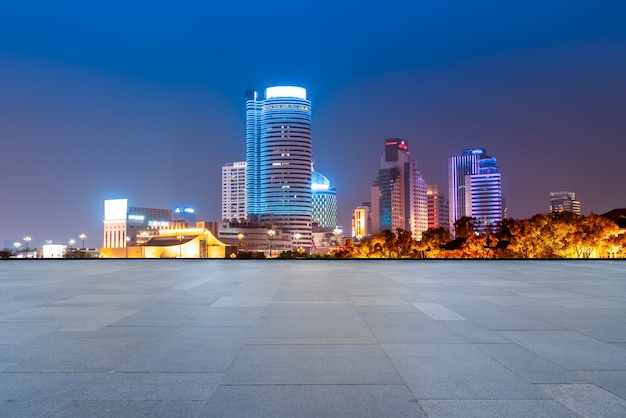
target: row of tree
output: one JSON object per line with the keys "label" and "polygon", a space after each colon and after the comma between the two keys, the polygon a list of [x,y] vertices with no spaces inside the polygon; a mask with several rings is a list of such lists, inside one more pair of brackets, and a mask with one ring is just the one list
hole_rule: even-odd
{"label": "row of tree", "polygon": [[622,258],[626,257],[626,236],[612,220],[593,214],[586,216],[565,212],[547,215],[539,214],[527,219],[508,219],[486,232],[475,232],[478,224],[473,218],[463,218],[455,223],[456,240],[452,240],[448,231],[443,228],[429,229],[422,234],[421,241],[413,239],[410,232],[400,229],[394,233],[388,230],[357,243],[350,242],[334,255],[340,258]]}

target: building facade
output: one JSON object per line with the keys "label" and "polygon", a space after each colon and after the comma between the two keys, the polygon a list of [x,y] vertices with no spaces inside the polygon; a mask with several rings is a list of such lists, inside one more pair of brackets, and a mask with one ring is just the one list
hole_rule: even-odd
{"label": "building facade", "polygon": [[449,230],[454,233],[454,223],[462,217],[469,217],[475,219],[474,231],[479,232],[492,231],[501,224],[503,217],[503,202],[501,188],[501,177],[495,156],[487,155],[484,148],[463,149],[461,155],[449,157],[448,165],[449,189]]}
{"label": "building facade", "polygon": [[179,227],[167,229],[150,230],[146,240],[137,245],[128,245],[124,247],[101,247],[99,254],[99,258],[224,258],[229,256],[234,257],[234,251],[237,247],[232,247],[220,241],[207,229],[203,226],[193,228]]}
{"label": "building facade", "polygon": [[246,222],[233,222],[223,221],[215,224],[212,228],[212,231],[220,241],[236,247],[240,252],[263,253],[268,257],[272,257],[276,256],[282,252],[295,250],[299,243],[296,236],[295,238],[275,226],[271,225],[250,224]]}
{"label": "building facade", "polygon": [[103,247],[108,248],[119,248],[137,245],[139,239],[141,241],[141,233],[147,230],[157,230],[163,228],[170,228],[173,222],[171,209],[163,209],[132,207],[128,205],[128,199],[113,199],[104,201],[104,240]]}
{"label": "building facade", "polygon": [[246,176],[247,164],[244,160],[243,162],[226,163],[222,168],[222,220],[233,221],[233,220],[241,222],[247,218],[246,189]]}
{"label": "building facade", "polygon": [[320,173],[312,170],[312,181],[311,185],[312,191],[312,222],[320,227],[327,228],[335,228],[337,225],[337,204],[336,189],[332,187],[329,179]]}
{"label": "building facade", "polygon": [[390,230],[395,233],[397,229],[409,230],[415,239],[421,239],[421,235],[428,227],[427,196],[427,185],[418,168],[416,159],[408,150],[408,141],[398,138],[385,140],[385,150],[381,158],[381,163],[377,178],[371,188],[371,214],[372,234],[377,234],[384,230]]}
{"label": "building facade", "polygon": [[438,185],[428,185],[427,188],[428,216],[428,228],[443,228],[449,231],[449,204],[444,194],[440,194]]}
{"label": "building facade", "polygon": [[556,213],[565,211],[574,213],[579,215],[581,214],[580,207],[580,202],[576,200],[575,192],[563,191],[558,192],[550,192],[550,202],[549,209],[550,213]]}
{"label": "building facade", "polygon": [[311,103],[306,98],[306,89],[299,87],[280,86],[267,88],[262,99],[256,91],[248,91],[246,95],[246,197],[247,213],[250,220],[272,224],[292,235],[298,234],[299,241],[306,250],[310,252],[312,213],[311,168],[312,164],[311,133]]}
{"label": "building facade", "polygon": [[367,237],[371,235],[371,202],[365,202],[360,206],[356,207],[353,213],[352,220],[352,236],[358,240]]}

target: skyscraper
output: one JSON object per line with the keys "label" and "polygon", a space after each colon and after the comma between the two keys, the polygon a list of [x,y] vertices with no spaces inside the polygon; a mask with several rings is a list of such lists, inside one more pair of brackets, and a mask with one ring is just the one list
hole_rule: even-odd
{"label": "skyscraper", "polygon": [[323,228],[335,228],[337,225],[337,204],[336,189],[332,187],[329,179],[321,173],[312,170],[312,222]]}
{"label": "skyscraper", "polygon": [[228,163],[222,167],[222,220],[230,220],[242,221],[247,218],[246,193],[246,169],[247,165],[245,161],[241,162]]}
{"label": "skyscraper", "polygon": [[490,231],[502,222],[503,212],[501,186],[501,177],[495,156],[486,155],[485,148],[476,148],[472,149],[464,149],[460,156],[451,156],[448,161],[450,216],[450,231],[454,232],[454,223],[462,217],[476,218],[474,230],[478,232]]}
{"label": "skyscraper", "polygon": [[306,90],[300,87],[286,86],[266,88],[264,97],[260,98],[256,91],[248,91],[246,95],[246,200],[248,216],[253,220],[271,223],[284,230],[293,234],[299,234],[299,244],[309,249],[311,240],[312,203],[311,174],[312,155],[311,146],[311,103],[306,98]]}
{"label": "skyscraper", "polygon": [[390,230],[395,233],[398,228],[412,232],[413,238],[421,239],[421,235],[428,227],[427,196],[427,185],[418,168],[416,159],[408,150],[408,141],[398,138],[385,140],[385,150],[381,158],[381,163],[377,178],[371,188],[371,213],[372,233],[377,234],[384,230]]}
{"label": "skyscraper", "polygon": [[437,228],[441,227],[447,230],[449,229],[449,204],[444,195],[440,194],[438,185],[428,185],[427,189],[428,209],[428,228]]}
{"label": "skyscraper", "polygon": [[371,235],[371,202],[365,202],[360,206],[356,207],[353,213],[352,220],[352,236],[359,240],[363,238]]}
{"label": "skyscraper", "polygon": [[550,192],[550,205],[549,207],[550,213],[561,212],[565,211],[574,213],[580,215],[580,202],[576,200],[575,192],[561,191],[559,192]]}

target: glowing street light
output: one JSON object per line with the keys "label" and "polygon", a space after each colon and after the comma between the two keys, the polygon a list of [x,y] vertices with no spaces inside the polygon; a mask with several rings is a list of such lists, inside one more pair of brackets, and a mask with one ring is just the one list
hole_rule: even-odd
{"label": "glowing street light", "polygon": [[[240,232],[237,236],[237,237],[239,241],[239,247],[240,247],[242,247],[242,242],[244,238],[244,234]],[[237,251],[239,252],[239,248],[238,249]]]}
{"label": "glowing street light", "polygon": [[29,236],[27,236],[23,238],[23,242],[24,240],[26,243],[26,257],[28,257],[29,246],[29,242],[33,239]]}
{"label": "glowing street light", "polygon": [[126,236],[125,239],[125,258],[128,258],[128,244],[131,240],[132,239],[128,236]]}
{"label": "glowing street light", "polygon": [[179,258],[182,258],[182,241],[184,238],[184,236],[182,235],[178,235],[177,237],[179,241]]}
{"label": "glowing street light", "polygon": [[272,257],[272,242],[273,238],[276,233],[277,232],[271,229],[267,231],[267,232],[269,240],[269,255],[271,259]]}
{"label": "glowing street light", "polygon": [[85,247],[84,242],[87,236],[85,233],[81,233],[79,236],[80,239],[81,237],[82,243],[82,248],[84,251]]}
{"label": "glowing street light", "polygon": [[21,244],[20,242],[14,242],[13,245],[15,246],[16,250],[16,255],[19,250],[19,246],[20,248]]}
{"label": "glowing street light", "polygon": [[296,250],[299,250],[299,241],[302,236],[303,235],[299,233],[295,233],[293,236],[293,237],[295,240],[295,244]]}
{"label": "glowing street light", "polygon": [[333,231],[333,233],[335,237],[335,242],[337,246],[340,246],[339,237],[342,232],[342,229],[337,226],[336,226]]}
{"label": "glowing street light", "polygon": [[70,258],[73,258],[73,245],[74,245],[76,241],[74,239],[70,239],[68,242],[70,246]]}

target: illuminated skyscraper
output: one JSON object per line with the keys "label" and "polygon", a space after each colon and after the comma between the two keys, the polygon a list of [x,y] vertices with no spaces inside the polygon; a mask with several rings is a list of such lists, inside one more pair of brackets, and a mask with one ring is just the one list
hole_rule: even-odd
{"label": "illuminated skyscraper", "polygon": [[337,225],[337,204],[336,189],[332,187],[329,179],[320,173],[312,170],[312,222],[323,228],[335,228]]}
{"label": "illuminated skyscraper", "polygon": [[476,218],[475,231],[480,232],[492,230],[500,224],[503,218],[503,211],[501,187],[501,177],[495,156],[487,156],[484,148],[477,148],[473,149],[463,149],[461,156],[450,156],[448,162],[450,215],[449,220],[451,233],[454,233],[454,223],[462,217]]}
{"label": "illuminated skyscraper", "polygon": [[246,199],[246,162],[240,162],[228,163],[222,167],[222,220],[233,221],[231,220],[242,221],[247,218]]}
{"label": "illuminated skyscraper", "polygon": [[447,230],[449,229],[449,204],[444,195],[440,194],[438,185],[428,185],[427,189],[428,209],[428,228],[437,228],[441,227]]}
{"label": "illuminated skyscraper", "polygon": [[359,240],[365,237],[370,236],[371,232],[371,202],[365,202],[360,206],[356,207],[353,213],[352,222],[352,236]]}
{"label": "illuminated skyscraper", "polygon": [[562,191],[560,192],[550,192],[550,208],[549,206],[550,213],[567,211],[580,215],[580,202],[576,200],[575,192]]}
{"label": "illuminated skyscraper", "polygon": [[311,147],[311,103],[306,98],[306,90],[300,87],[281,86],[266,88],[264,98],[260,98],[256,91],[248,91],[246,95],[246,196],[247,212],[251,220],[271,223],[284,230],[293,234],[299,234],[299,244],[309,249],[311,240],[312,204],[311,175],[312,154]]}
{"label": "illuminated skyscraper", "polygon": [[420,240],[421,235],[428,227],[427,196],[427,185],[418,168],[416,159],[408,150],[408,142],[403,139],[396,138],[385,140],[385,151],[381,158],[381,164],[377,178],[371,188],[371,212],[372,234],[377,234],[384,230],[390,230],[395,233],[398,228],[412,232],[413,238]]}

